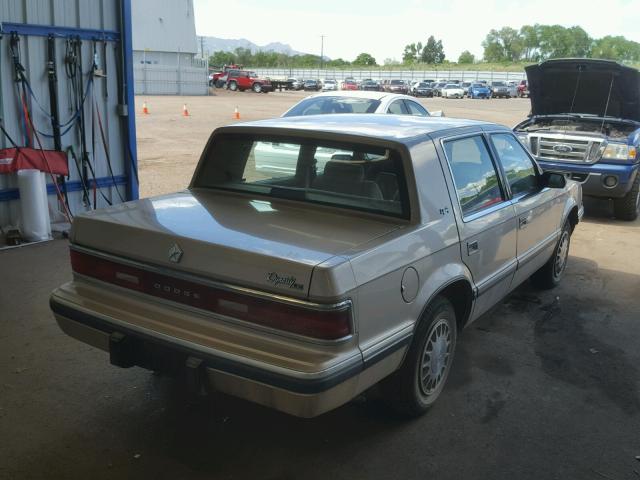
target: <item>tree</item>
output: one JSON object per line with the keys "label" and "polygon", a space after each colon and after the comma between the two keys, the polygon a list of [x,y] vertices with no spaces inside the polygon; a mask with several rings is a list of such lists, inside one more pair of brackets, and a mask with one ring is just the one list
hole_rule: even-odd
{"label": "tree", "polygon": [[377,66],[377,62],[376,62],[375,58],[368,53],[363,53],[359,54],[353,62],[353,65],[364,66]]}
{"label": "tree", "polygon": [[230,52],[220,51],[215,51],[209,58],[209,67],[220,67],[224,65],[227,65],[235,63],[235,58],[234,54]]}
{"label": "tree", "polygon": [[599,58],[617,60],[619,61],[640,62],[640,43],[628,40],[624,37],[620,36],[605,36],[605,37],[595,40],[590,53],[592,58]]}
{"label": "tree", "polygon": [[416,62],[420,60],[420,57],[423,49],[422,42],[413,43],[406,45],[403,53],[403,57],[402,61],[406,64],[411,64]]}
{"label": "tree", "polygon": [[510,27],[504,27],[499,30],[492,29],[486,37],[482,44],[484,51],[484,61],[491,62],[519,61],[521,57],[523,49],[523,41],[518,31]]}
{"label": "tree", "polygon": [[420,59],[423,63],[434,64],[439,64],[444,61],[445,57],[442,41],[437,39],[437,42],[432,34],[427,40],[426,44],[421,52]]}
{"label": "tree", "polygon": [[474,63],[475,59],[475,57],[472,53],[467,50],[464,50],[460,55],[458,59],[458,63],[463,64],[470,64]]}

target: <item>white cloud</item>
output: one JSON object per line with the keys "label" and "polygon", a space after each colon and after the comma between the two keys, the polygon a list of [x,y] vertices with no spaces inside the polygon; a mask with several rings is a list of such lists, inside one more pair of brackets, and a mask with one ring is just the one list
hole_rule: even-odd
{"label": "white cloud", "polygon": [[524,24],[560,24],[566,26],[581,25],[591,36],[622,35],[631,40],[640,41],[640,0],[608,0],[607,5],[575,0],[484,0],[480,2],[470,2],[459,0],[400,0],[399,6],[383,1],[372,7],[372,1],[347,0],[348,9],[345,13],[344,0],[317,2],[311,8],[303,2],[258,2],[254,0],[239,0],[221,3],[214,0],[195,0],[196,28],[198,34],[229,38],[246,38],[260,45],[277,41],[290,44],[296,50],[320,54],[320,34],[325,34],[324,52],[328,57],[352,60],[361,52],[369,52],[381,63],[386,57],[400,59],[405,45],[417,41],[425,42],[429,34],[442,39],[447,57],[455,61],[461,51],[468,49],[478,57],[482,55],[481,43],[490,29],[510,26],[517,29]]}

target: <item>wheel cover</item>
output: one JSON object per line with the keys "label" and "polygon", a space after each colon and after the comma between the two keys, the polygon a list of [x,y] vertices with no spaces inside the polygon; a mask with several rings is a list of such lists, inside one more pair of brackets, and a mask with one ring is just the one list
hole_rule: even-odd
{"label": "wheel cover", "polygon": [[553,272],[556,279],[560,277],[566,267],[569,249],[569,234],[567,231],[563,231],[556,253]]}
{"label": "wheel cover", "polygon": [[428,334],[423,353],[419,373],[420,387],[423,393],[428,396],[433,394],[442,384],[448,371],[450,364],[449,360],[451,353],[451,331],[448,320],[443,318],[439,320],[433,325]]}

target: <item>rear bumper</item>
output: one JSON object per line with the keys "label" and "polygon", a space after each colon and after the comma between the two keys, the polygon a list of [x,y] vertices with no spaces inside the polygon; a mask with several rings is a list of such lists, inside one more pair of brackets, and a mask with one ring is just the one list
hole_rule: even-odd
{"label": "rear bumper", "polygon": [[[619,198],[625,196],[631,188],[640,168],[639,164],[631,165],[602,163],[600,162],[590,165],[573,164],[547,161],[538,158],[538,162],[544,171],[553,171],[568,174],[570,178],[581,183],[582,185],[583,194],[587,196],[609,198]],[[609,176],[614,176],[617,180],[616,186],[611,187],[605,186],[604,179]]]}
{"label": "rear bumper", "polygon": [[[118,366],[139,366],[150,369],[187,370],[186,365],[196,362],[199,366],[197,375],[208,389],[220,391],[300,417],[314,417],[342,405],[396,369],[403,357],[411,337],[406,337],[391,344],[373,360],[364,360],[360,353],[345,357],[328,368],[316,371],[301,371],[287,368],[208,346],[135,323],[126,321],[69,300],[69,295],[59,290],[53,292],[49,303],[59,326],[67,335],[110,353],[111,363]],[[124,347],[114,347],[116,337]]]}

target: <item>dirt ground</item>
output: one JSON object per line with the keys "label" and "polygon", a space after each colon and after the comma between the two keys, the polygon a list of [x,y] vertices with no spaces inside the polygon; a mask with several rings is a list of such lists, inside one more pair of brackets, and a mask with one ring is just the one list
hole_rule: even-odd
{"label": "dirt ground", "polygon": [[[256,94],[252,92],[233,92],[222,89],[211,89],[212,97],[172,97],[166,96],[136,97],[136,113],[140,190],[140,195],[144,197],[176,191],[187,187],[200,154],[214,128],[238,122],[234,117],[235,108],[238,107],[242,121],[265,119],[279,116],[301,99],[308,96],[310,92],[273,92],[266,94]],[[512,126],[523,119],[529,109],[529,101],[525,99],[514,99],[470,100],[429,98],[419,100],[429,111],[443,110],[447,116],[488,120]],[[142,115],[143,102],[146,102],[150,114]],[[189,114],[188,118],[182,114],[185,103]]]}
{"label": "dirt ground", "polygon": [[[48,306],[49,291],[71,278],[66,240],[0,252],[0,479],[118,479],[125,478],[290,480],[295,479],[539,479],[616,480],[640,479],[640,325],[640,222],[627,223],[613,220],[609,203],[589,201],[586,216],[573,235],[568,270],[561,287],[542,293],[525,284],[461,334],[450,380],[435,407],[422,418],[406,422],[389,416],[374,398],[364,397],[318,418],[305,421],[220,394],[196,399],[185,397],[175,381],[138,368],[120,369],[110,366],[107,354],[65,336],[55,324]],[[213,128],[232,122],[236,104],[244,121],[278,115],[305,94],[299,93],[273,93],[261,95],[217,91],[212,97],[138,97],[138,113],[145,99],[151,115],[137,114],[141,191],[144,196],[173,191],[185,187],[202,148]],[[493,120],[511,126],[527,114],[528,100],[424,100],[423,105],[432,110],[444,109],[447,115]],[[187,119],[181,116],[184,101],[191,115]]]}

